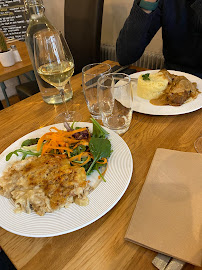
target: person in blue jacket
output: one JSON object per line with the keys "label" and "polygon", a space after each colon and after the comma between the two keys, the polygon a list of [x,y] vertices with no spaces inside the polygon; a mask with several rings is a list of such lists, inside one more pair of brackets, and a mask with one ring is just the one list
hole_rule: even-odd
{"label": "person in blue jacket", "polygon": [[202,0],[140,0],[135,0],[129,15],[125,22],[124,26],[121,30],[116,44],[116,48],[118,60],[121,65],[132,64],[140,58],[146,47],[150,42],[158,30],[162,27],[163,49],[163,53],[165,60],[165,69],[177,70],[193,74],[202,78]]}

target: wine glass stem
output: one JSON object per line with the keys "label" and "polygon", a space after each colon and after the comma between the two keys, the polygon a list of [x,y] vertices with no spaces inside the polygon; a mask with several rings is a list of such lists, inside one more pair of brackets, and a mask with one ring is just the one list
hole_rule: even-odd
{"label": "wine glass stem", "polygon": [[65,98],[65,93],[64,89],[66,88],[62,88],[60,89],[59,89],[62,100],[63,103],[65,107],[65,112],[67,116],[69,113],[67,106],[67,104]]}

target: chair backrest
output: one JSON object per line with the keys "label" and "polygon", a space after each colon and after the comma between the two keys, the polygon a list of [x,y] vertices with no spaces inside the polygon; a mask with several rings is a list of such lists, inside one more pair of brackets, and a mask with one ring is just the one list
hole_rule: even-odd
{"label": "chair backrest", "polygon": [[0,110],[4,109],[2,102],[0,100]]}
{"label": "chair backrest", "polygon": [[82,71],[81,70],[84,66],[90,63],[95,63],[100,61],[100,50],[101,36],[102,22],[103,8],[104,0],[65,0],[65,11],[64,17],[65,37],[69,46],[74,59],[75,65],[75,74]]}

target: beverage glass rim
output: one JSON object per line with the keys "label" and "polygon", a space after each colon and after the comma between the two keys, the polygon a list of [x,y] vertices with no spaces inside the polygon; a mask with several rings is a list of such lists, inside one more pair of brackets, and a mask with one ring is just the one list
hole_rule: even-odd
{"label": "beverage glass rim", "polygon": [[108,66],[108,70],[104,71],[104,72],[99,74],[100,75],[101,75],[101,76],[105,74],[111,70],[111,66],[109,64],[105,63],[91,63],[93,64],[89,64],[83,67],[82,69],[82,73],[85,74],[93,75],[97,76],[98,74],[96,73],[88,73],[88,69],[89,70],[88,68],[85,72],[85,69],[91,66],[101,65],[106,66]]}
{"label": "beverage glass rim", "polygon": [[129,80],[127,81],[124,83],[123,83],[120,85],[115,84],[114,87],[115,88],[126,86],[130,84],[131,83],[131,79],[129,75],[124,73],[107,73],[109,74],[105,74],[101,76],[98,80],[98,86],[105,88],[109,88],[109,86],[102,85],[104,84],[101,82],[104,78],[114,76],[114,77],[122,75],[126,77],[125,78],[121,78],[121,77],[119,78],[124,80],[126,78]]}

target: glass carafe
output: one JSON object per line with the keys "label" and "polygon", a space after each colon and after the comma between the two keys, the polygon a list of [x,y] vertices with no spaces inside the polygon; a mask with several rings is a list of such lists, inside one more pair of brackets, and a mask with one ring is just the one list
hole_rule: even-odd
{"label": "glass carafe", "polygon": [[[55,28],[49,21],[46,17],[44,11],[45,13],[45,9],[42,0],[25,0],[25,7],[27,14],[28,12],[29,19],[29,23],[26,34],[25,39],[25,40],[30,58],[31,59],[34,70],[35,75],[39,86],[42,97],[45,102],[49,104],[59,104],[63,102],[61,96],[56,88],[43,80],[37,73],[34,61],[34,52],[33,37],[35,33],[41,30],[46,29],[55,30]],[[70,83],[69,81],[65,87],[64,93],[64,97],[65,101],[71,99],[73,94]]]}

